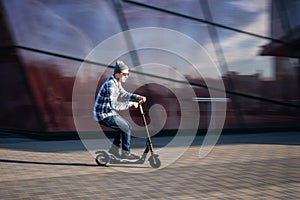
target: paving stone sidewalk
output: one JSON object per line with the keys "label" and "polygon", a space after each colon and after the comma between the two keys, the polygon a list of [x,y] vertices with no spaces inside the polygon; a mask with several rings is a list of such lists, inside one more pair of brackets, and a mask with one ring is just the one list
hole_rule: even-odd
{"label": "paving stone sidewalk", "polygon": [[[299,199],[300,193],[300,133],[288,133],[281,133],[226,135],[222,136],[210,154],[202,159],[198,157],[203,137],[198,135],[194,142],[181,157],[174,162],[157,170],[152,170],[148,163],[141,165],[122,165],[106,167],[97,167],[93,157],[78,140],[62,141],[39,141],[30,139],[14,137],[0,137],[0,195],[1,199],[113,199],[254,199]],[[155,145],[161,146],[171,138],[153,138]],[[137,143],[137,147],[132,150],[139,153],[143,151],[142,146]],[[171,152],[176,152],[180,146],[167,149]],[[166,158],[161,162],[167,162]]]}

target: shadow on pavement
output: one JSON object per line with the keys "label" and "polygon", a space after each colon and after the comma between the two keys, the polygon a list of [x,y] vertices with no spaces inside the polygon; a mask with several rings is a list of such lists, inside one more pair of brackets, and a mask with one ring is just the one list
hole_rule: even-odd
{"label": "shadow on pavement", "polygon": [[[89,167],[100,167],[95,163],[96,164],[78,163],[70,163],[52,162],[42,162],[36,161],[20,160],[2,159],[0,159],[0,164],[3,163],[23,164],[36,165],[42,165],[59,166],[72,166]],[[141,166],[136,166],[138,165],[131,166],[127,164],[121,165],[118,164],[118,165],[111,164],[110,166],[114,167],[127,168],[149,168],[151,167]],[[108,165],[107,167],[109,167]]]}
{"label": "shadow on pavement", "polygon": [[55,163],[51,162],[42,162],[32,161],[16,160],[0,159],[0,163],[7,163],[24,164],[29,164],[42,165],[46,165],[63,166],[82,166],[97,167],[97,165],[95,164],[77,163],[63,163],[53,162]]}

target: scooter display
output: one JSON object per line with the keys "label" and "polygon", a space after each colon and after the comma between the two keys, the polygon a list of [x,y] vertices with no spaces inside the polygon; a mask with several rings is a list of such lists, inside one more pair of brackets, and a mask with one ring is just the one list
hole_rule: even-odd
{"label": "scooter display", "polygon": [[110,164],[142,164],[146,161],[148,153],[150,152],[150,155],[148,159],[149,163],[152,168],[158,168],[161,166],[161,162],[159,158],[158,159],[159,155],[154,153],[153,145],[151,139],[145,116],[142,106],[143,101],[139,101],[139,107],[145,128],[147,136],[146,147],[144,151],[142,156],[139,159],[131,160],[119,158],[105,151],[95,151],[96,155],[97,155],[95,159],[96,163],[100,166],[107,166]]}

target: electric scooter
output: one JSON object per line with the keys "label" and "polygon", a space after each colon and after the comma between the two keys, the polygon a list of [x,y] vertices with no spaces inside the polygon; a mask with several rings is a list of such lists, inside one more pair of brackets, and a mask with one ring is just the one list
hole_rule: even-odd
{"label": "electric scooter", "polygon": [[143,101],[141,100],[137,102],[142,116],[146,131],[147,135],[146,147],[144,151],[142,156],[138,159],[133,160],[123,159],[115,156],[105,151],[97,151],[95,152],[97,155],[95,159],[96,163],[100,166],[108,166],[108,164],[143,164],[145,161],[150,150],[150,156],[148,159],[149,163],[152,168],[158,168],[161,166],[161,162],[159,158],[158,159],[159,155],[154,153],[153,147],[148,127],[146,121],[145,114],[143,110],[142,105]]}

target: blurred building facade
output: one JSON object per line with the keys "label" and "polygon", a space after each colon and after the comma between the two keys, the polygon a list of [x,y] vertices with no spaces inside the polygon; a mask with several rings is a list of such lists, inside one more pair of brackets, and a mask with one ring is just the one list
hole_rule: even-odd
{"label": "blurred building facade", "polygon": [[[57,132],[75,132],[76,128],[73,120],[72,103],[73,87],[77,72],[85,58],[97,45],[114,34],[130,29],[142,27],[161,27],[182,32],[204,46],[214,60],[220,64],[227,95],[233,101],[229,102],[224,129],[248,130],[275,129],[283,128],[287,130],[299,129],[300,99],[299,89],[300,85],[299,49],[300,45],[300,2],[295,0],[285,1],[280,0],[260,1],[249,5],[243,1],[228,2],[215,0],[208,1],[204,0],[176,1],[146,1],[92,0],[80,1],[68,0],[64,1],[52,0],[1,0],[0,7],[0,72],[1,80],[0,129],[9,130],[52,133]],[[175,130],[180,120],[179,105],[175,104],[177,98],[168,91],[163,93],[158,81],[157,85],[148,85],[139,89],[140,93],[146,94],[149,100],[149,109],[152,103],[160,104],[166,109],[169,120],[163,126],[163,130]],[[197,97],[209,97],[202,78],[193,76],[192,72],[184,70],[187,66],[176,66],[189,81],[193,87]],[[201,118],[199,125],[200,130],[207,129],[210,113],[206,104],[199,103]],[[141,53],[137,52],[135,56],[131,54],[124,59],[131,67],[143,62]],[[113,71],[108,67],[103,76],[99,78],[99,84],[105,80]],[[100,61],[93,64],[99,68],[113,64]],[[92,114],[92,108],[85,108],[85,115]],[[90,120],[86,125],[87,131],[98,131],[89,129],[89,123],[96,123]],[[131,111],[133,122],[138,114]],[[93,76],[93,72],[87,72],[87,77]],[[190,112],[191,121],[194,115]],[[127,89],[131,89],[130,83]]]}

